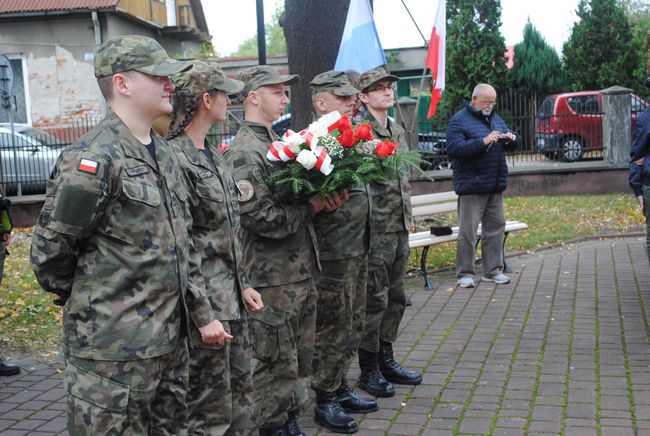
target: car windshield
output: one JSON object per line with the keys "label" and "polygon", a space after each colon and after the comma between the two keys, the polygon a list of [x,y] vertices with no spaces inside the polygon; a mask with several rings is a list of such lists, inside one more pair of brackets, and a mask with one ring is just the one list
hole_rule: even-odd
{"label": "car windshield", "polygon": [[539,109],[538,116],[538,118],[543,119],[549,118],[553,115],[553,111],[555,100],[552,98],[548,98],[544,100]]}

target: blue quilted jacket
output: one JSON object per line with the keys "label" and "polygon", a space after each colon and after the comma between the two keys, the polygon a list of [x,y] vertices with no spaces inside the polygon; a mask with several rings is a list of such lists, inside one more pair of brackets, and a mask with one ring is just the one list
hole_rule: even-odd
{"label": "blue quilted jacket", "polygon": [[510,132],[502,118],[493,112],[487,117],[467,103],[465,107],[454,115],[449,124],[446,133],[446,150],[453,164],[453,179],[454,189],[457,195],[495,193],[506,190],[508,169],[505,157],[506,147],[511,148],[518,144],[519,138],[506,144],[503,140],[486,146],[482,139],[492,131]]}

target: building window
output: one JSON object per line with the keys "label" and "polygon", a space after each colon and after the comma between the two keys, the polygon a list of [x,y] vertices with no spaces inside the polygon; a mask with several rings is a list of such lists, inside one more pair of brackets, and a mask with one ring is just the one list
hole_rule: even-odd
{"label": "building window", "polygon": [[[15,123],[27,124],[31,124],[31,113],[29,103],[28,93],[26,63],[24,57],[12,55],[8,55],[9,60],[13,70],[14,76],[14,80],[13,89],[9,92],[13,96],[11,100],[15,110],[13,114]],[[8,110],[0,106],[0,123],[8,123],[10,120]]]}

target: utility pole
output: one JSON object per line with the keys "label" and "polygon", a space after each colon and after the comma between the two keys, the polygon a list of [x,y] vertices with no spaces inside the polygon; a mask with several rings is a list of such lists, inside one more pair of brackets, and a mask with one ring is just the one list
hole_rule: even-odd
{"label": "utility pole", "polygon": [[258,53],[258,61],[259,65],[264,65],[267,63],[266,54],[265,26],[264,21],[264,15],[263,0],[256,0],[257,18],[257,31]]}

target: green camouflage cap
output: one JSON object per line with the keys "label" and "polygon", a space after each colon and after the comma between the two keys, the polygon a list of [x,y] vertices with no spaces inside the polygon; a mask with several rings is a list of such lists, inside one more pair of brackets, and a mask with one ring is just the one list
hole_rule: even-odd
{"label": "green camouflage cap", "polygon": [[328,92],[338,96],[346,97],[358,94],[360,91],[351,84],[346,73],[334,70],[330,70],[322,73],[314,77],[310,83],[312,94],[315,94],[321,92]]}
{"label": "green camouflage cap", "polygon": [[177,89],[183,91],[187,91],[189,94],[196,95],[211,91],[213,89],[224,91],[229,94],[238,93],[243,89],[244,85],[241,81],[228,78],[218,64],[213,62],[209,63],[197,60],[194,60],[189,62],[193,67],[189,70],[172,75],[172,79]]}
{"label": "green camouflage cap", "polygon": [[382,67],[381,67],[367,71],[360,76],[358,81],[356,87],[364,92],[366,92],[369,87],[379,81],[383,79],[387,79],[392,82],[398,81],[399,78],[386,72],[386,70]]}
{"label": "green camouflage cap", "polygon": [[239,74],[238,79],[244,82],[244,87],[240,95],[242,100],[246,98],[249,92],[257,89],[263,86],[278,84],[283,84],[290,85],[297,82],[300,78],[296,75],[283,75],[279,74],[276,68],[266,65],[260,65],[258,66],[250,67],[245,69]]}
{"label": "green camouflage cap", "polygon": [[94,64],[96,78],[106,77],[121,72],[133,70],[154,76],[168,76],[192,68],[187,62],[183,62],[172,59],[158,42],[151,38],[138,35],[126,35],[109,39],[99,47],[95,55]]}

